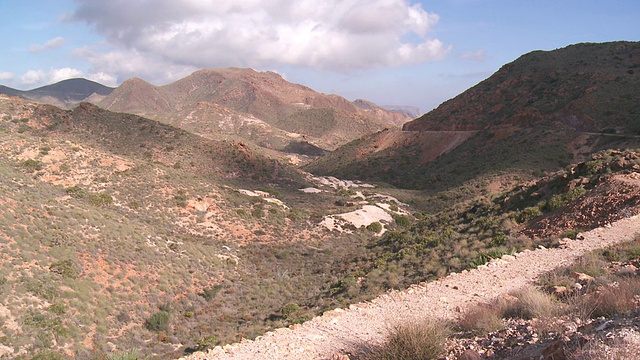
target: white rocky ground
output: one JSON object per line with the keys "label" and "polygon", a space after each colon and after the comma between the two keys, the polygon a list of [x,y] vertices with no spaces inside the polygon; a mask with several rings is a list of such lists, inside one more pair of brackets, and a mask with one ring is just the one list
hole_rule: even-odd
{"label": "white rocky ground", "polygon": [[196,353],[187,358],[192,360],[201,359],[328,359],[359,344],[378,344],[382,342],[387,332],[393,325],[414,318],[432,317],[453,319],[468,307],[481,301],[488,302],[500,295],[511,292],[533,282],[539,275],[560,266],[568,265],[585,252],[621,242],[631,241],[640,230],[640,220],[637,216],[621,220],[611,225],[584,233],[584,239],[566,242],[563,247],[555,249],[541,249],[519,253],[514,256],[507,256],[474,270],[451,275],[437,281],[415,285],[405,291],[392,291],[369,302],[353,305],[346,309],[336,309],[303,324],[269,332],[253,341],[247,340],[238,343],[215,348],[205,353]]}

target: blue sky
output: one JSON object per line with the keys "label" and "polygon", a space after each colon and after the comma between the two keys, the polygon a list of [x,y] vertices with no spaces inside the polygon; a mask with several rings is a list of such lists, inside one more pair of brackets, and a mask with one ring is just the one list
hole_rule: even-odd
{"label": "blue sky", "polygon": [[85,77],[114,87],[134,75],[159,86],[186,76],[197,69],[237,66],[278,72],[289,81],[303,84],[321,92],[338,94],[352,100],[362,98],[384,105],[413,105],[427,111],[488,77],[503,65],[532,50],[550,50],[581,42],[640,41],[640,1],[550,0],[445,0],[425,1],[391,0],[112,0],[43,0],[39,1],[0,0],[0,84],[20,89],[29,89],[74,77]]}

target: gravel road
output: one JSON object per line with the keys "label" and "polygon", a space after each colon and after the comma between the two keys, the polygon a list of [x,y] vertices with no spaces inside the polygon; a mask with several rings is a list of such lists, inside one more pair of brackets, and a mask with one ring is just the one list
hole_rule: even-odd
{"label": "gravel road", "polygon": [[560,266],[567,265],[586,252],[621,242],[631,241],[640,230],[640,217],[634,216],[604,227],[583,233],[584,239],[568,241],[561,248],[526,251],[512,256],[506,256],[473,270],[451,275],[436,281],[415,285],[403,291],[391,291],[369,302],[352,305],[347,309],[338,309],[330,311],[303,324],[268,332],[252,341],[248,340],[210,350],[206,353],[198,352],[186,358],[190,360],[215,359],[328,359],[359,344],[374,344],[382,342],[388,330],[396,324],[415,318],[434,317],[452,319],[469,306],[479,302],[488,302],[502,294],[508,293],[534,281],[539,275]]}

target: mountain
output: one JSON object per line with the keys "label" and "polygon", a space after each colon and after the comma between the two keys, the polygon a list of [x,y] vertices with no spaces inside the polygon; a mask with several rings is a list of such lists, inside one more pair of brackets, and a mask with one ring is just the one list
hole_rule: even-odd
{"label": "mountain", "polygon": [[206,137],[237,136],[266,148],[281,150],[301,142],[307,142],[322,149],[331,150],[355,138],[387,128],[400,126],[410,118],[406,115],[386,110],[371,103],[365,108],[338,96],[322,94],[302,85],[290,83],[274,72],[258,72],[251,69],[230,68],[226,69],[201,70],[175,82],[164,86],[153,86],[138,78],[126,81],[108,96],[96,104],[103,108],[112,111],[131,113],[147,117],[191,131]]}
{"label": "mountain", "polygon": [[491,77],[441,105],[436,109],[405,125],[404,129],[408,131],[435,130],[476,130],[506,126],[529,127],[541,123],[557,122],[580,131],[596,132],[603,131],[625,134],[639,134],[640,124],[637,119],[640,114],[640,106],[637,95],[640,91],[640,42],[612,42],[603,44],[593,43],[579,44],[552,51],[535,51],[522,56],[514,62],[505,65]]}
{"label": "mountain", "polygon": [[471,179],[515,172],[526,178],[562,168],[573,162],[583,161],[589,154],[602,149],[634,147],[640,144],[640,75],[640,43],[628,42],[578,44],[551,51],[534,51],[504,66],[492,76],[426,114],[405,124],[402,132],[389,130],[359,139],[308,165],[305,169],[314,173],[366,180],[387,182],[399,187],[425,189],[437,191],[459,186]]}
{"label": "mountain", "polygon": [[80,78],[63,80],[57,83],[26,91],[18,90],[3,86],[0,86],[0,94],[4,94],[12,96],[17,96],[27,100],[48,104],[64,108],[70,108],[90,98],[96,101],[109,94],[113,91],[113,88],[85,79]]}

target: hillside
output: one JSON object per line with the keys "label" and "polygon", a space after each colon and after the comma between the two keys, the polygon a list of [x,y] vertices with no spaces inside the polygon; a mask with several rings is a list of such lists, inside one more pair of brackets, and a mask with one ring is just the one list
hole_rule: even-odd
{"label": "hillside", "polygon": [[226,135],[235,135],[266,148],[281,150],[293,143],[306,142],[326,150],[331,150],[355,138],[389,127],[398,127],[410,119],[407,115],[383,109],[374,104],[365,108],[338,96],[321,94],[301,85],[290,83],[274,72],[257,72],[251,69],[227,68],[229,69],[201,70],[175,82],[164,86],[154,86],[139,79],[132,79],[125,82],[106,98],[97,103],[101,107],[109,110],[137,114],[182,128],[206,137]]}
{"label": "hillside", "polygon": [[[555,171],[573,162],[583,161],[589,154],[603,149],[638,147],[640,77],[636,73],[640,64],[640,43],[615,42],[602,44],[579,44],[552,51],[538,51],[530,53],[503,67],[491,77],[443,104],[436,109],[404,125],[404,134],[392,135],[406,140],[391,142],[386,140],[392,132],[385,131],[355,141],[304,168],[313,173],[389,183],[399,187],[424,189],[437,191],[457,187],[474,178],[516,173],[527,180],[546,171]],[[462,141],[455,136],[448,144],[444,135],[440,136],[435,133],[441,131],[445,134],[458,131],[462,134],[475,134]]]}
{"label": "hillside", "polygon": [[540,123],[556,122],[583,132],[606,132],[638,135],[640,128],[637,120],[640,113],[640,106],[637,96],[640,90],[640,43],[628,42],[578,44],[551,51],[535,51],[522,56],[511,63],[505,65],[495,74],[451,100],[445,102],[436,109],[405,125],[404,130],[412,131],[433,130],[472,130],[491,129],[502,126],[530,127]]}
{"label": "hillside", "polygon": [[64,80],[57,83],[26,91],[18,90],[3,86],[0,86],[0,94],[12,96],[17,96],[24,99],[40,103],[53,105],[62,108],[71,108],[83,101],[90,99],[96,101],[109,94],[114,89],[86,79],[77,78]]}
{"label": "hillside", "polygon": [[[348,274],[342,264],[353,263],[370,237],[397,226],[392,216],[406,210],[391,206],[398,201],[363,184],[314,177],[265,156],[245,142],[207,139],[177,128],[131,114],[114,113],[84,102],[70,111],[0,95],[0,204],[0,246],[3,259],[0,265],[0,358],[100,358],[133,348],[151,359],[174,358],[212,344],[232,342],[299,321],[351,300],[344,294],[327,295],[333,285]],[[375,222],[380,228],[366,226]]]}

